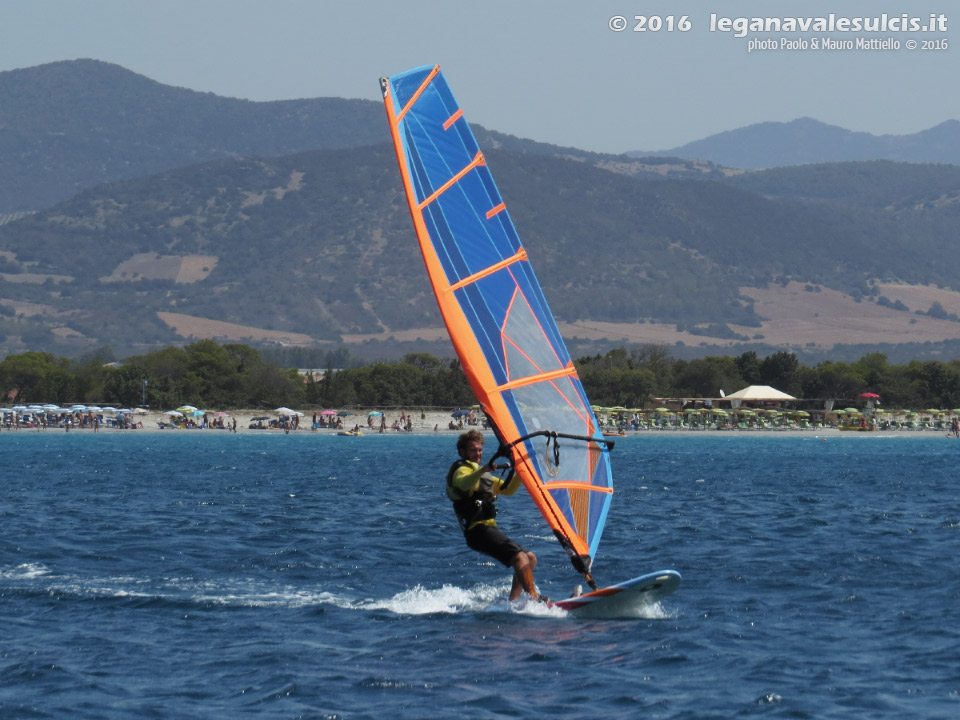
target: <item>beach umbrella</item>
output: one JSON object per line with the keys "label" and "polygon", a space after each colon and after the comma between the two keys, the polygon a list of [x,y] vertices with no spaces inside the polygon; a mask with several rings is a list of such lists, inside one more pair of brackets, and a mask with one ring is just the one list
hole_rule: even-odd
{"label": "beach umbrella", "polygon": [[169,410],[171,411],[166,411],[162,414],[172,417],[182,417],[183,413],[177,410]]}
{"label": "beach umbrella", "polygon": [[343,417],[352,416],[354,413],[350,411],[344,410],[342,410],[337,413],[338,416]]}
{"label": "beach umbrella", "polygon": [[228,417],[227,413],[222,411],[218,411],[214,413],[214,417]]}
{"label": "beach umbrella", "polygon": [[276,408],[274,412],[280,415],[288,415],[293,414],[293,410],[286,407],[279,407],[281,408]]}
{"label": "beach umbrella", "polygon": [[195,412],[198,408],[194,406],[190,405],[184,405],[177,408],[178,411],[185,414]]}
{"label": "beach umbrella", "polygon": [[377,416],[382,416],[384,412],[380,411],[371,411],[367,413],[368,417]]}
{"label": "beach umbrella", "polygon": [[325,410],[320,413],[321,416],[334,416],[338,414],[335,410],[327,409],[329,410]]}
{"label": "beach umbrella", "polygon": [[271,419],[267,416],[257,416],[251,418],[251,421],[261,421],[267,420]]}
{"label": "beach umbrella", "polygon": [[451,413],[451,417],[456,418],[469,415],[471,411],[467,410],[459,409]]}

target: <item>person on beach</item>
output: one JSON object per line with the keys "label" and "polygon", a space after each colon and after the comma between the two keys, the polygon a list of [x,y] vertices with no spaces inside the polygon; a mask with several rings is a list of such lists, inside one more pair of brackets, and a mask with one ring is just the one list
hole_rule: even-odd
{"label": "person on beach", "polygon": [[536,556],[506,536],[498,527],[495,519],[496,511],[495,503],[499,495],[513,495],[521,484],[517,475],[507,484],[491,473],[499,468],[491,462],[481,466],[484,438],[476,429],[460,434],[457,444],[458,458],[451,466],[446,477],[446,492],[453,505],[454,510],[468,546],[474,550],[492,557],[513,570],[513,580],[509,600],[516,600],[525,591],[535,599],[540,599],[534,583],[533,572],[537,562]]}

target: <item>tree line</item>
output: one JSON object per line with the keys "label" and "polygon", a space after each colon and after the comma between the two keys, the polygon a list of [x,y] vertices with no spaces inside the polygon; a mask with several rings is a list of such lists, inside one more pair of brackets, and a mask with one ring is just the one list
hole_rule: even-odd
{"label": "tree line", "polygon": [[258,349],[242,344],[220,344],[212,340],[201,340],[182,347],[169,347],[118,362],[104,362],[110,354],[107,349],[75,361],[43,352],[28,352],[7,356],[0,364],[0,391],[8,404],[93,402],[124,407],[146,406],[155,409],[172,409],[188,403],[208,409],[374,406],[460,406],[473,404],[474,399],[458,361],[444,361],[427,354],[411,353],[397,363],[376,363],[358,367],[334,368],[334,359],[350,365],[357,364],[343,351],[328,353],[328,367],[324,371],[302,375],[296,367],[282,367],[264,358]]}
{"label": "tree line", "polygon": [[[8,404],[93,402],[130,407],[144,405],[156,409],[170,409],[188,403],[210,409],[269,408],[283,406],[304,408],[339,407],[464,407],[476,402],[459,363],[423,353],[409,353],[396,363],[379,362],[358,367],[333,367],[330,358],[355,366],[345,351],[329,356],[325,371],[305,374],[267,360],[258,349],[242,344],[220,344],[211,340],[201,340],[182,347],[170,347],[113,363],[97,352],[76,361],[37,351],[7,356],[0,364],[0,390]],[[953,409],[960,407],[960,361],[912,361],[904,365],[890,365],[884,353],[870,353],[851,363],[827,361],[804,367],[793,352],[779,351],[762,358],[753,350],[734,356],[713,356],[690,360],[673,358],[667,346],[652,345],[631,349],[619,348],[575,361],[589,399],[595,404],[606,406],[643,407],[655,398],[715,398],[753,384],[769,385],[802,399],[813,401],[833,399],[842,406],[857,403],[863,392],[879,393],[884,407]]]}

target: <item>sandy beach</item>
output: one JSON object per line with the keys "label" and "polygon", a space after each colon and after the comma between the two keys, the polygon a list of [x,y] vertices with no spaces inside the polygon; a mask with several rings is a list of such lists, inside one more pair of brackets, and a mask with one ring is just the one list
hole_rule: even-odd
{"label": "sandy beach", "polygon": [[[457,433],[461,431],[459,425],[454,429],[449,428],[450,421],[456,422],[451,414],[454,410],[434,411],[423,411],[416,410],[409,413],[404,412],[404,419],[411,418],[411,431],[401,431],[392,427],[396,422],[399,428],[401,417],[401,411],[386,411],[384,414],[386,421],[385,433],[402,434],[431,434],[435,432]],[[299,433],[310,432],[333,434],[354,429],[357,425],[364,435],[379,433],[382,415],[369,416],[369,412],[382,412],[372,409],[351,409],[351,415],[341,416],[343,428],[312,428],[314,411],[304,411],[299,418],[299,427],[292,431]],[[280,416],[273,410],[268,411],[245,409],[246,410],[225,411],[224,423],[229,426],[235,418],[237,422],[237,432],[284,432],[283,427],[250,428],[257,423],[268,427],[269,422],[279,420]],[[160,430],[170,425],[170,419],[165,413],[152,411],[144,415],[136,415],[136,421],[142,423],[143,430]],[[268,418],[259,423],[254,418]],[[320,411],[317,411],[317,420],[321,420]],[[469,428],[464,417],[464,429]]]}
{"label": "sandy beach", "polygon": [[[714,428],[708,429],[675,428],[628,430],[624,436],[609,435],[614,440],[620,437],[669,436],[673,435],[732,436],[750,437],[784,435],[819,437],[924,437],[947,436],[946,430],[932,429],[915,430],[891,429],[872,432],[845,432],[833,426],[824,427],[753,429],[734,428],[718,430]],[[401,411],[385,411],[386,426],[383,434],[418,435],[445,434],[453,436],[471,427],[476,427],[492,438],[492,432],[481,425],[469,426],[466,416],[462,426],[452,416],[453,409],[404,412],[404,418],[411,418],[410,431],[397,430],[394,425],[400,426]],[[380,412],[372,409],[351,409],[352,415],[342,416],[343,428],[313,428],[313,411],[305,412],[299,419],[299,427],[286,432],[335,435],[358,426],[362,435],[380,435],[380,415],[368,416],[369,412]],[[280,419],[274,410],[267,411],[246,409],[225,412],[224,424],[230,426],[235,418],[237,433],[285,433],[284,427],[269,427],[269,422]],[[107,423],[98,428],[100,432],[178,432],[168,415],[158,410],[131,416],[131,421],[138,426],[131,429],[118,429]],[[93,432],[91,427],[70,427],[70,432]],[[267,418],[258,424],[268,427],[255,428],[257,418]],[[46,431],[63,431],[63,427],[49,427]],[[19,431],[31,431],[37,428],[23,427]],[[113,417],[108,414],[105,419],[109,421]],[[372,417],[372,427],[368,420]]]}

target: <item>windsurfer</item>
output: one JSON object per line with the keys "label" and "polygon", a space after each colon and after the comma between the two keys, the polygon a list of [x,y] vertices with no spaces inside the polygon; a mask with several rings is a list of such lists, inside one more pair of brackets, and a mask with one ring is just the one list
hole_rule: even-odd
{"label": "windsurfer", "polygon": [[536,556],[506,536],[497,526],[495,501],[499,495],[513,495],[522,483],[516,475],[507,483],[491,474],[498,467],[491,463],[481,465],[483,450],[484,436],[474,429],[460,435],[457,444],[459,459],[453,463],[446,476],[446,492],[452,503],[468,546],[472,549],[492,557],[513,570],[513,581],[510,593],[510,600],[516,600],[524,591],[539,600],[532,573],[537,563]]}

